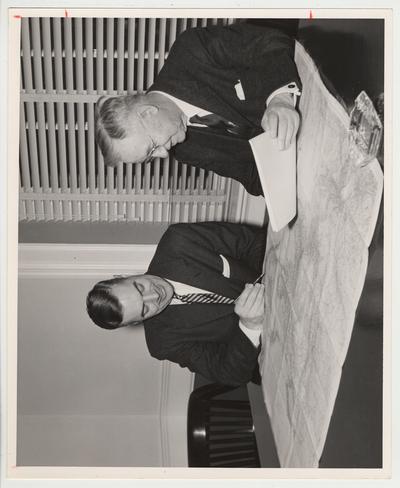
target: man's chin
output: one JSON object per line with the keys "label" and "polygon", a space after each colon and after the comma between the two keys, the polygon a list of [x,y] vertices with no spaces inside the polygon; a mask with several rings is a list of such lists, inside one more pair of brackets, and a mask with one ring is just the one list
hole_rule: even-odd
{"label": "man's chin", "polygon": [[158,314],[165,310],[171,301],[171,299],[166,298],[159,306],[157,314]]}
{"label": "man's chin", "polygon": [[169,305],[172,300],[173,296],[173,291],[171,292],[167,291],[169,292],[166,292],[166,295],[163,301],[163,306],[164,308]]}
{"label": "man's chin", "polygon": [[163,295],[162,300],[159,306],[159,310],[160,312],[166,308],[170,303],[173,297],[173,288],[169,286],[164,286],[163,285],[162,290]]}

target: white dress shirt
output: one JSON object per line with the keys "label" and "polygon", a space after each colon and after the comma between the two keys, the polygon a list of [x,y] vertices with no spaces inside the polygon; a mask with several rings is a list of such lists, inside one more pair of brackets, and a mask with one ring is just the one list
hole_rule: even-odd
{"label": "white dress shirt", "polygon": [[150,93],[158,93],[168,98],[175,103],[178,107],[186,116],[188,121],[188,125],[203,125],[201,124],[193,124],[189,122],[189,119],[195,115],[202,116],[210,114],[211,112],[202,109],[196,106],[192,105],[187,102],[183,101],[164,92],[160,91],[153,91]]}
{"label": "white dress shirt", "polygon": [[279,88],[270,94],[266,101],[266,105],[268,108],[269,103],[270,103],[274,96],[284,93],[288,93],[292,94],[294,107],[296,107],[297,102],[297,98],[301,95],[301,93],[296,83],[292,82]]}

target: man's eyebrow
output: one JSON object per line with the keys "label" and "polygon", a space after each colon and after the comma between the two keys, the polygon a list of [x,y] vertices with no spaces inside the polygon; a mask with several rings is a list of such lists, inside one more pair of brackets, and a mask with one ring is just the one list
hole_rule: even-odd
{"label": "man's eyebrow", "polygon": [[[141,317],[144,318],[144,302],[142,299],[142,304]],[[134,280],[133,284],[136,289],[140,295],[141,297],[142,295],[142,294],[138,288],[136,283]]]}

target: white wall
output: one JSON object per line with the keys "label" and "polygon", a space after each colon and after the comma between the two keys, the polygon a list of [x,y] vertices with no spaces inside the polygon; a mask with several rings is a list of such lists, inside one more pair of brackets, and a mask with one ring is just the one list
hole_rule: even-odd
{"label": "white wall", "polygon": [[[18,401],[17,456],[18,465],[103,466],[186,466],[186,404],[191,386],[191,376],[188,371],[168,362],[153,359],[148,352],[142,327],[123,328],[115,331],[103,330],[92,323],[86,313],[85,301],[87,293],[96,282],[110,277],[112,267],[122,255],[117,251],[108,263],[98,261],[96,268],[93,248],[78,252],[65,252],[65,246],[33,246],[26,245],[20,255],[20,264],[18,310]],[[113,254],[113,246],[108,246],[108,254]],[[136,246],[126,246],[125,251],[132,250]],[[101,265],[108,270],[102,276]],[[147,262],[137,265],[147,267]]]}
{"label": "white wall", "polygon": [[18,465],[31,466],[136,466],[162,466],[161,445],[159,441],[160,430],[157,416],[151,415],[89,415],[23,415],[18,418]]}

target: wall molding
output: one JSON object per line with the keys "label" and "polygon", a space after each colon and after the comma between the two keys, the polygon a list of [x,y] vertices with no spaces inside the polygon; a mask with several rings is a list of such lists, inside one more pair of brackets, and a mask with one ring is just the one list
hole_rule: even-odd
{"label": "wall molding", "polygon": [[161,448],[162,466],[167,467],[187,467],[188,463],[187,448],[187,407],[190,394],[193,391],[195,375],[187,369],[166,360],[162,362],[162,375],[160,399],[160,430]]}
{"label": "wall molding", "polygon": [[146,271],[156,249],[156,245],[111,244],[30,244],[20,243],[18,249],[19,277],[26,277],[44,276],[51,277],[69,276],[74,277],[87,277],[106,276],[110,274],[138,274]]}

